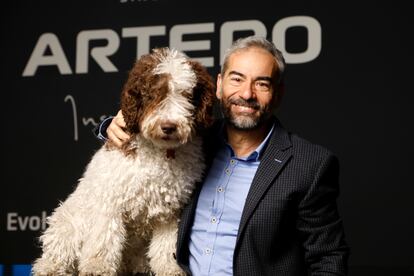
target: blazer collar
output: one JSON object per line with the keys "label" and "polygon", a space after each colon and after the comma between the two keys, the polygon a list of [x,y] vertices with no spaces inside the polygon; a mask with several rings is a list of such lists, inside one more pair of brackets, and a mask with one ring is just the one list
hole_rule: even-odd
{"label": "blazer collar", "polygon": [[239,227],[236,247],[248,221],[262,198],[265,194],[280,172],[288,162],[292,154],[290,149],[292,145],[289,134],[282,126],[278,119],[275,118],[275,128],[265,151],[259,166],[254,177],[246,199]]}

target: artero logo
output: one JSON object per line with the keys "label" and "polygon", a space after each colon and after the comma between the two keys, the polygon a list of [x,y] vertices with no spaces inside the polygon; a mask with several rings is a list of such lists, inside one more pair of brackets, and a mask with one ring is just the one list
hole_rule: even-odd
{"label": "artero logo", "polygon": [[[218,28],[214,22],[174,25],[167,31],[167,26],[163,25],[153,26],[123,27],[120,33],[110,29],[81,30],[76,37],[76,58],[69,62],[65,49],[55,33],[44,33],[40,35],[34,47],[22,73],[23,77],[35,76],[39,67],[50,66],[56,67],[61,75],[76,74],[87,74],[89,70],[89,64],[92,59],[104,72],[118,72],[118,68],[110,58],[121,48],[123,39],[136,39],[136,50],[135,57],[139,57],[144,54],[149,53],[151,47],[150,38],[156,36],[169,36],[169,47],[186,52],[197,51],[207,51],[204,56],[192,57],[207,67],[213,67],[222,63],[225,51],[232,44],[234,33],[244,31],[252,32],[258,36],[269,37],[284,54],[287,63],[296,64],[310,62],[319,56],[322,46],[322,28],[317,19],[309,16],[291,16],[277,20],[273,26],[267,26],[259,20],[226,21],[222,23]],[[286,48],[286,34],[289,29],[298,27],[306,30],[306,48],[301,52],[289,53]],[[209,33],[215,33],[219,28],[219,60],[215,59],[216,53],[212,53],[211,41],[207,39],[203,40],[185,40],[184,36]],[[91,42],[96,40],[103,41],[105,45],[95,46]]]}

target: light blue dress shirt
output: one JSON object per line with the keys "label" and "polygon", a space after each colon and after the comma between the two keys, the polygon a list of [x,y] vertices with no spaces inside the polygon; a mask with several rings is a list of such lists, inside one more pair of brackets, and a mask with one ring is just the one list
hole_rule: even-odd
{"label": "light blue dress shirt", "polygon": [[274,125],[266,137],[256,150],[246,157],[236,157],[232,148],[223,141],[223,145],[219,149],[204,182],[198,201],[189,242],[190,258],[190,269],[194,276],[209,275],[219,276],[222,275],[233,275],[233,254],[244,204],[254,176],[260,163],[260,157],[273,131]]}

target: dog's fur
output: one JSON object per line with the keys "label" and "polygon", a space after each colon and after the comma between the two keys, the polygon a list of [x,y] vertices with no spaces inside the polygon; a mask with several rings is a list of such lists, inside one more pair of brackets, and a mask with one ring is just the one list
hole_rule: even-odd
{"label": "dog's fur", "polygon": [[120,150],[108,142],[96,152],[86,169],[75,190],[47,219],[48,227],[40,238],[43,251],[42,256],[33,263],[33,275],[132,275],[138,272],[147,272],[151,271],[157,275],[185,275],[175,261],[175,254],[177,227],[180,211],[191,195],[195,183],[201,180],[205,168],[199,131],[209,126],[212,122],[212,107],[214,99],[214,85],[208,73],[199,63],[189,60],[183,53],[165,48],[159,48],[137,60],[130,73],[121,95],[121,107],[126,124],[126,130],[131,134],[131,138]]}

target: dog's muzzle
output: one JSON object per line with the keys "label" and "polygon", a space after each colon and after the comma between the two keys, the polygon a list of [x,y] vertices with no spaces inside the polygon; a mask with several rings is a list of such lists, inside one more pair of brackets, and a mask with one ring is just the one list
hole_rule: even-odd
{"label": "dog's muzzle", "polygon": [[167,122],[166,123],[162,123],[160,126],[163,133],[167,135],[173,134],[177,129],[177,125],[173,123]]}

